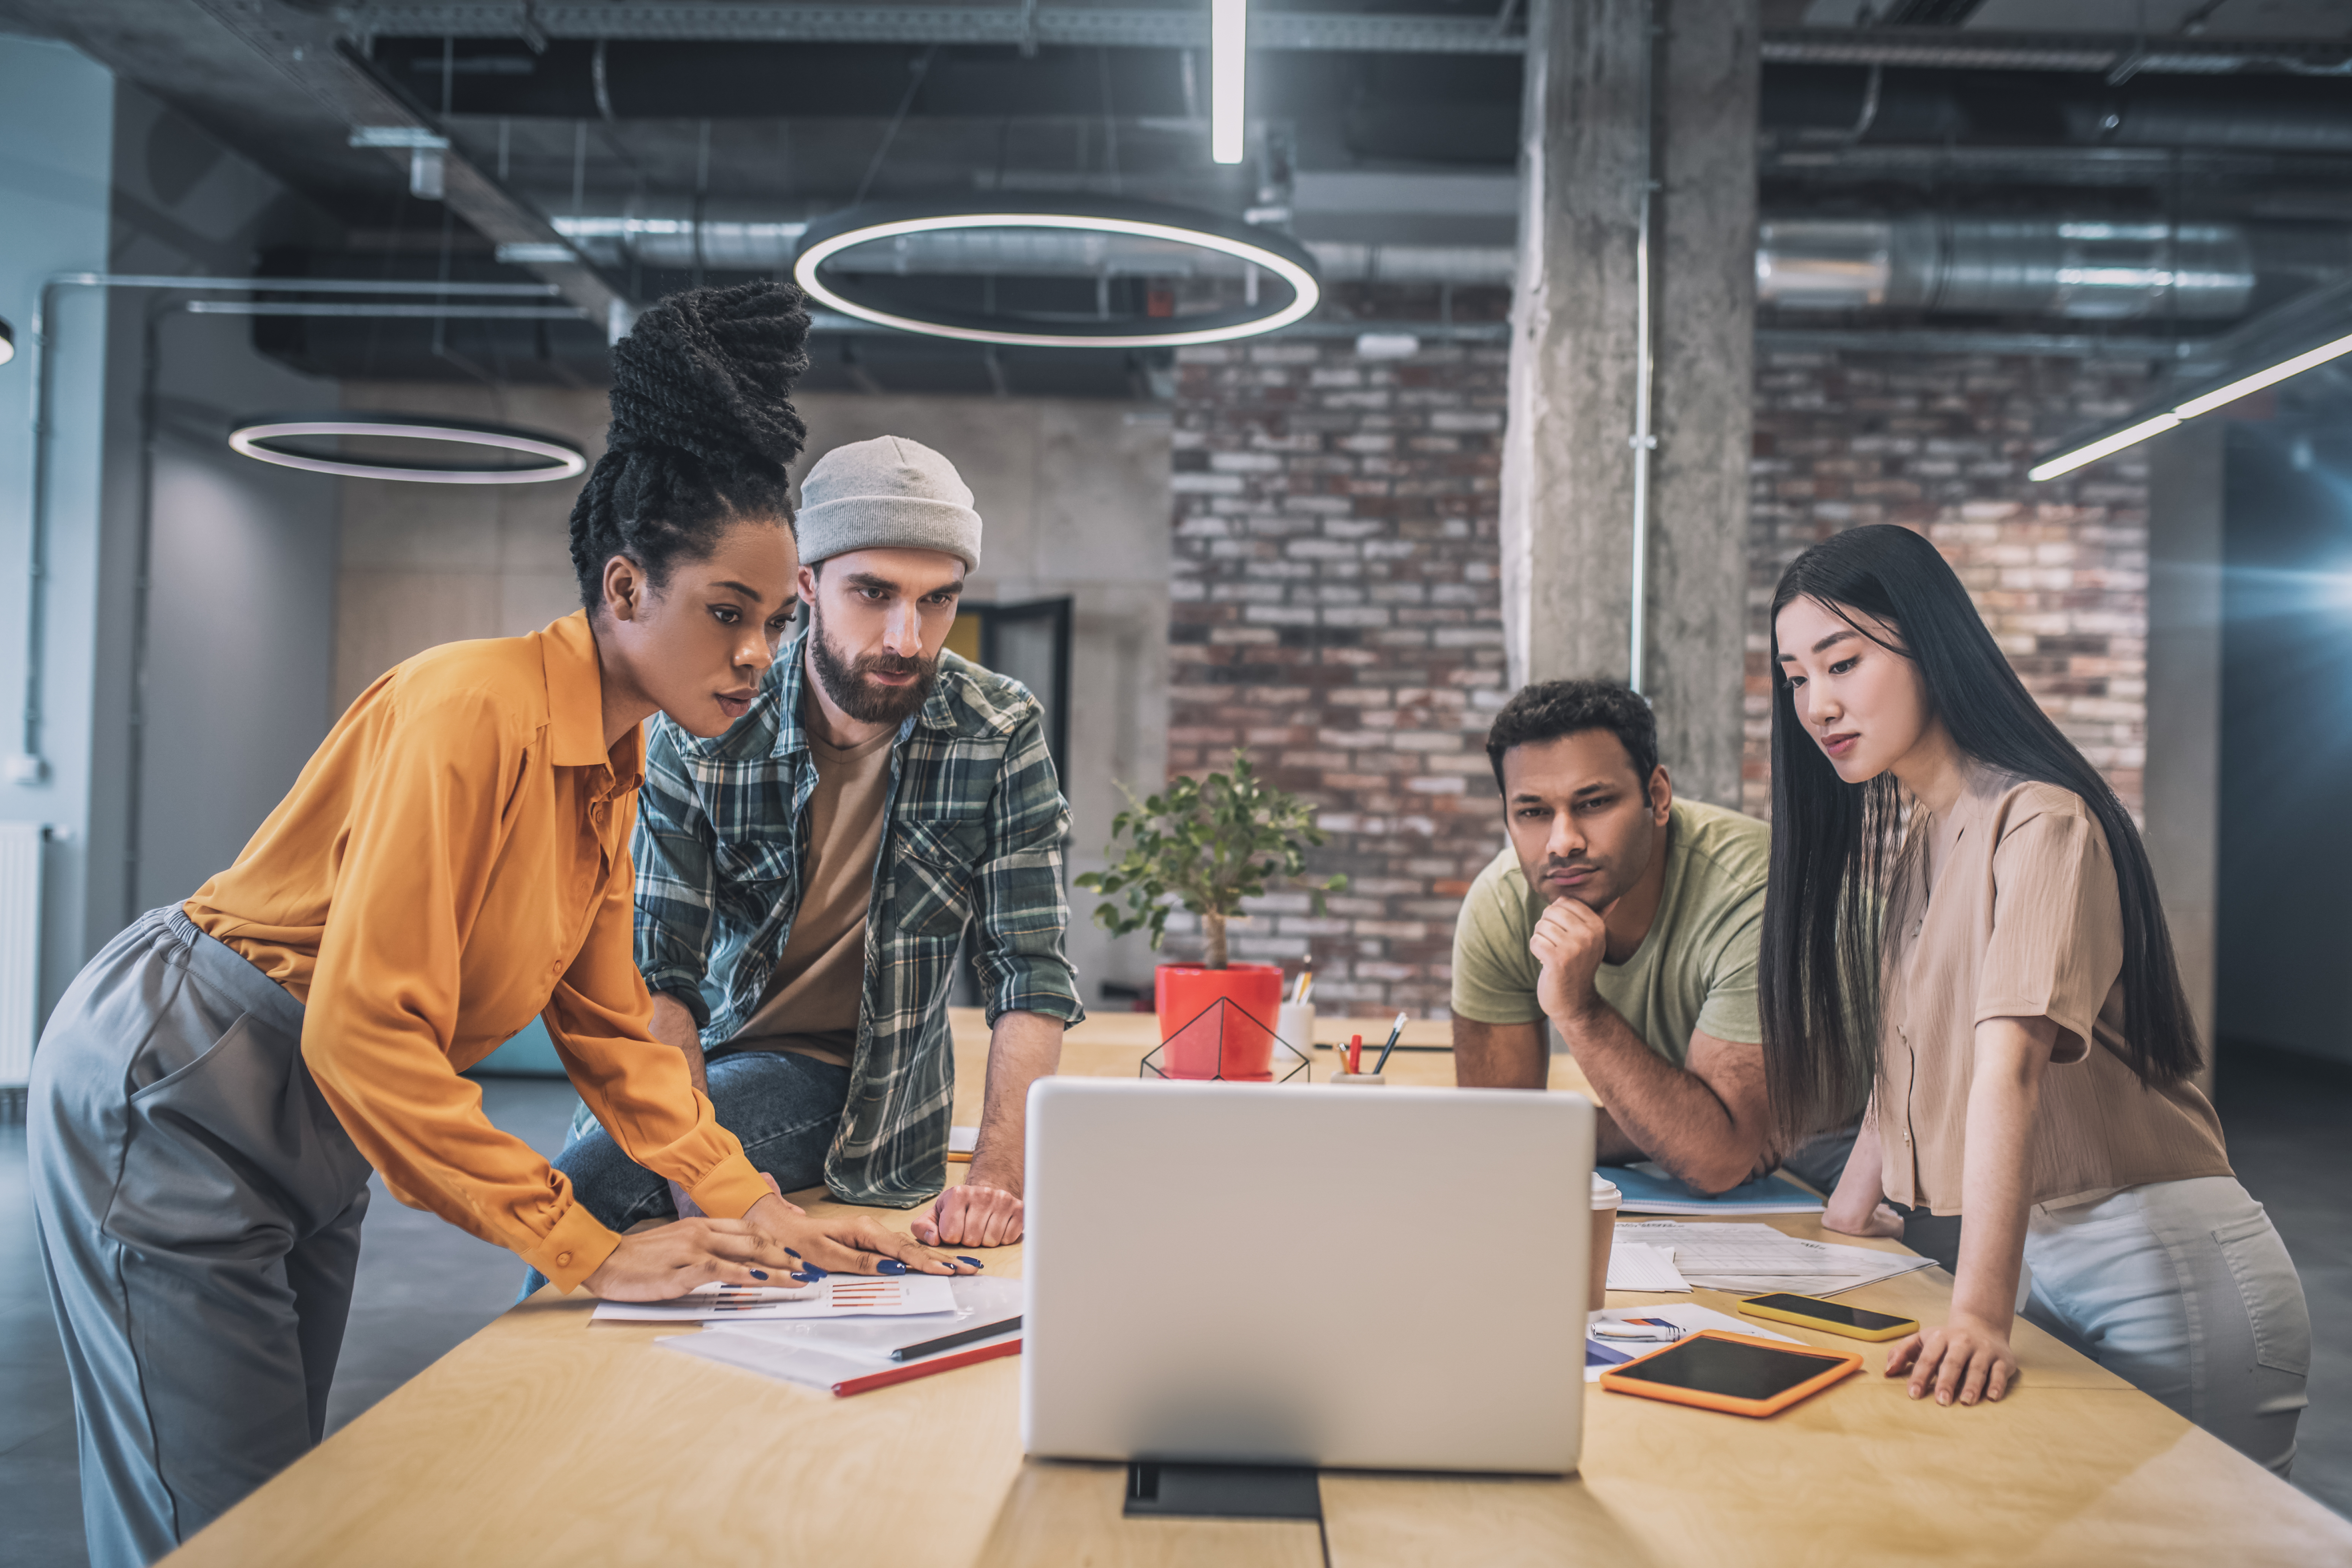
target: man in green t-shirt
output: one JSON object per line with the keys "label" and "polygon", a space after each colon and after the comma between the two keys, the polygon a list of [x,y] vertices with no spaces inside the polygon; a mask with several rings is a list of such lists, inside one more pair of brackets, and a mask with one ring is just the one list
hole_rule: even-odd
{"label": "man in green t-shirt", "polygon": [[1596,1159],[1604,1165],[1649,1159],[1698,1192],[1719,1193],[1782,1164],[1829,1190],[1842,1168],[1853,1133],[1829,1134],[1789,1154],[1776,1146],[1768,1102],[1756,992],[1759,944],[1768,872],[1769,830],[1763,822],[1721,807],[1674,799],[1648,703],[1626,688],[1593,680],[1558,680],[1526,687],[1499,711],[1487,739],[1510,841],[1473,883],[1456,923],[1451,1006],[1457,1079],[1464,1086],[1543,1088],[1549,1079],[1548,1020],[1559,1033],[1601,1100]]}

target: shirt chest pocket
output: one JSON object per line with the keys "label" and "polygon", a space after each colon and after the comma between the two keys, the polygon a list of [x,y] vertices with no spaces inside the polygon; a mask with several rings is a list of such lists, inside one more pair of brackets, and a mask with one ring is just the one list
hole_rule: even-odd
{"label": "shirt chest pocket", "polygon": [[981,857],[983,837],[977,823],[909,820],[898,824],[889,848],[890,910],[897,931],[905,936],[955,939],[971,914],[975,867]]}
{"label": "shirt chest pocket", "polygon": [[764,907],[782,893],[797,874],[797,858],[794,847],[789,837],[748,836],[738,839],[718,841],[714,847],[713,858],[719,887],[743,889],[754,894],[754,901]]}

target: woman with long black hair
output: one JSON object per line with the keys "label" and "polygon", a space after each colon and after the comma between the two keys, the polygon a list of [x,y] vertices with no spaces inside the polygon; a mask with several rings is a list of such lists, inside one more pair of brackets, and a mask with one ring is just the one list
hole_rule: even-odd
{"label": "woman with long black hair", "polygon": [[1759,986],[1769,1080],[1782,1125],[1793,1131],[1867,1091],[1872,1108],[1824,1222],[1848,1234],[1900,1235],[1893,1203],[1965,1217],[1949,1320],[1895,1346],[1886,1371],[1944,1405],[2000,1399],[2018,1378],[2011,1326],[2018,1310],[2281,1475],[2291,1466],[2311,1344],[2300,1280],[2272,1224],[2231,1174],[2217,1115],[2190,1079],[2203,1062],[2146,852],[2129,815],[2095,769],[2036,706],[1934,545],[1901,527],[1868,525],[1812,546],[1788,568],[1772,600],[1772,847]]}
{"label": "woman with long black hair", "polygon": [[[677,1050],[652,1038],[650,997],[634,962],[631,837],[645,754],[639,724],[658,710],[694,735],[721,734],[749,708],[793,605],[796,568],[785,482],[806,433],[786,394],[804,366],[808,320],[796,289],[759,284],[679,295],[647,311],[615,350],[610,437],[571,518],[571,551],[584,607],[529,636],[446,645],[398,665],[357,698],[233,865],[184,903],[142,915],[90,962],[57,1006],[35,1058],[28,1131],[37,1222],[76,1398],[87,1538],[93,1564],[127,1568],[160,1558],[319,1440],[351,1297],[372,1166],[398,1197],[519,1254],[565,1289],[633,1300],[671,1298],[708,1282],[759,1283],[805,1260],[836,1270],[969,1272],[864,1215],[819,1221],[784,1202],[716,1118]],[[580,1094],[630,1156],[681,1185],[708,1216],[622,1237],[578,1204],[564,1174],[484,1117],[478,1088],[459,1074],[541,1016]]]}

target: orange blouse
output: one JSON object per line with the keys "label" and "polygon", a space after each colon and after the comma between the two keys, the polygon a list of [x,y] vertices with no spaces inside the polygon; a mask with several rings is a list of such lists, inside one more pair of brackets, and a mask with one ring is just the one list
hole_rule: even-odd
{"label": "orange blouse", "polygon": [[769,1190],[690,1079],[683,1056],[650,1037],[650,996],[634,962],[631,839],[645,752],[635,729],[605,752],[597,653],[583,612],[526,637],[446,644],[396,666],[356,700],[234,863],[184,906],[196,926],[246,957],[305,1005],[302,1055],[331,1109],[395,1196],[516,1253],[567,1291],[604,1261],[619,1237],[576,1203],[567,1177],[485,1117],[477,1087],[459,1075],[540,1015],[584,1101],[632,1160],[682,1184],[709,1215],[739,1216]]}

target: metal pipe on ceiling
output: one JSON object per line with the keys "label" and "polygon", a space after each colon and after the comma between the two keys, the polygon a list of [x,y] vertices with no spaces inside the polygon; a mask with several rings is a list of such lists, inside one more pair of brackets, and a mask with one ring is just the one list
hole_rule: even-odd
{"label": "metal pipe on ceiling", "polygon": [[2244,314],[2257,282],[2252,252],[2242,227],[2230,224],[2179,225],[2062,218],[2005,219],[1918,216],[1898,218],[1768,218],[1759,225],[1757,272],[1759,303],[1783,309],[2039,316],[2090,321],[2230,319]]}
{"label": "metal pipe on ceiling", "polygon": [[[1760,225],[1757,268],[1760,302],[1779,309],[2039,316],[2081,321],[2230,320],[2247,310],[2257,280],[2253,251],[2242,226],[2232,224],[2173,225],[2086,218],[1998,219],[1922,214],[1884,218],[1769,218]],[[845,252],[832,264],[845,270],[935,276],[1182,276],[1233,268],[1231,260],[1178,247],[1108,248],[1100,237],[1034,229],[919,235]],[[605,264],[772,272],[791,267],[805,224],[746,206],[718,211],[698,223],[688,202],[654,199],[620,213],[554,219],[569,239]],[[1509,287],[1517,259],[1511,247],[1404,245],[1307,240],[1326,283],[1381,282]]]}

